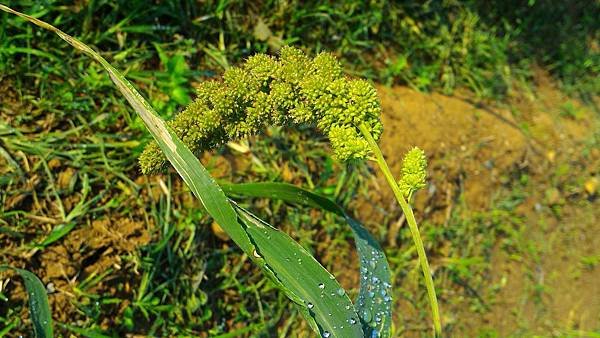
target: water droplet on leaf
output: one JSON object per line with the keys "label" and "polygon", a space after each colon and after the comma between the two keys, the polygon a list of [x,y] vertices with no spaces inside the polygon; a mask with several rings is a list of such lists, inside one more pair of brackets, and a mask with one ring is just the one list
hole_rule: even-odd
{"label": "water droplet on leaf", "polygon": [[368,323],[369,322],[372,320],[372,315],[369,309],[364,309],[361,314],[364,321]]}

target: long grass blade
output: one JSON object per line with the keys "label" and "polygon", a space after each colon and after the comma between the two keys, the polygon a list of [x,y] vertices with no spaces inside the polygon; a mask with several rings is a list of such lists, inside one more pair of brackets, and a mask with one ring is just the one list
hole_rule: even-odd
{"label": "long grass blade", "polygon": [[36,275],[26,270],[15,268],[8,266],[0,266],[0,271],[8,269],[15,271],[21,276],[24,281],[24,285],[28,295],[29,309],[30,315],[34,330],[34,333],[37,338],[49,338],[53,337],[52,319],[48,301],[46,289],[44,285]]}
{"label": "long grass blade", "polygon": [[273,227],[252,214],[243,208],[237,207],[239,217],[247,227],[248,233],[257,249],[253,253],[254,257],[259,257],[268,263],[266,267],[271,270],[279,282],[284,285],[283,291],[304,310],[303,316],[313,318],[318,327],[318,331],[324,337],[363,337],[363,331],[358,322],[358,315],[353,306],[351,300],[332,274],[327,271],[312,255],[285,233]]}
{"label": "long grass blade", "polygon": [[355,302],[355,307],[361,321],[366,336],[390,337],[392,299],[391,294],[391,278],[388,263],[384,252],[379,244],[359,222],[351,217],[337,204],[328,198],[290,184],[269,182],[271,183],[262,183],[222,184],[223,190],[228,194],[249,197],[258,197],[278,199],[291,203],[295,203],[328,211],[343,217],[352,230],[360,260],[360,268],[361,282],[359,295]]}

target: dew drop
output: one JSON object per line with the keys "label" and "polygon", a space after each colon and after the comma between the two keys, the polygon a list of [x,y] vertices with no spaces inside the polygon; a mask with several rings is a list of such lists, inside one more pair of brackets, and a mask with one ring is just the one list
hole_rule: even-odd
{"label": "dew drop", "polygon": [[313,304],[309,302],[307,305],[308,308],[311,309],[315,306]]}
{"label": "dew drop", "polygon": [[364,309],[361,314],[364,321],[368,323],[369,322],[370,322],[372,318],[372,314],[371,314],[370,310],[366,309]]}
{"label": "dew drop", "polygon": [[345,292],[343,288],[339,288],[337,291],[337,294],[340,296],[344,296],[345,294]]}
{"label": "dew drop", "polygon": [[351,325],[357,324],[355,323],[357,322],[356,319],[352,318],[351,318],[350,317],[349,322]]}
{"label": "dew drop", "polygon": [[322,335],[324,338],[326,338],[330,337],[330,333],[328,331],[324,331]]}
{"label": "dew drop", "polygon": [[326,286],[322,283],[319,283],[318,287],[321,289],[324,289],[325,287]]}

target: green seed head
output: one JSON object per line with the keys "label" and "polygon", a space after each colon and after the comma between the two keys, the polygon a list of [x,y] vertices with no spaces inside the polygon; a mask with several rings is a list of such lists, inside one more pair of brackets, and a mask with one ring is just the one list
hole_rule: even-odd
{"label": "green seed head", "polygon": [[268,85],[270,81],[274,78],[278,68],[277,60],[270,56],[263,54],[256,54],[256,55],[249,57],[246,62],[242,67],[254,77],[263,87]]}
{"label": "green seed head", "polygon": [[[198,87],[196,100],[168,124],[189,148],[196,154],[235,139],[258,133],[269,125],[282,125],[291,123],[315,125],[329,137],[335,158],[341,161],[363,159],[369,155],[369,146],[358,130],[358,126],[364,124],[368,126],[374,138],[378,139],[383,131],[380,116],[380,103],[375,89],[371,83],[363,80],[349,79],[343,75],[341,65],[331,53],[321,53],[312,59],[296,48],[283,47],[278,58],[260,54],[250,57],[242,66],[228,69],[224,74],[221,81],[206,81]],[[143,173],[154,173],[165,167],[166,161],[156,143],[150,143],[139,158]]]}
{"label": "green seed head", "polygon": [[407,197],[411,196],[414,192],[426,186],[426,174],[427,160],[424,151],[417,147],[413,147],[405,156],[403,160],[402,175],[398,183],[399,187],[403,194]]}
{"label": "green seed head", "polygon": [[334,55],[330,53],[323,52],[317,55],[313,60],[313,66],[315,74],[326,80],[331,81],[339,78],[343,76],[342,68],[341,65]]}
{"label": "green seed head", "polygon": [[366,158],[371,151],[367,142],[363,137],[359,135],[355,127],[349,126],[334,126],[329,130],[328,135],[334,154],[334,158],[342,161],[346,161]]}
{"label": "green seed head", "polygon": [[287,82],[293,85],[296,85],[303,80],[304,76],[309,73],[312,67],[312,61],[299,49],[285,46],[280,51],[278,67],[276,73],[276,78],[282,81]]}

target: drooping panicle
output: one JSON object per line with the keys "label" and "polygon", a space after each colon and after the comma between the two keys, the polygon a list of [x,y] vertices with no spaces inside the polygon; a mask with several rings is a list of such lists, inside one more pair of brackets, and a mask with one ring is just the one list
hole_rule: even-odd
{"label": "drooping panicle", "polygon": [[[168,124],[189,148],[196,154],[220,145],[228,141],[256,134],[271,125],[304,124],[314,125],[329,137],[335,158],[341,161],[364,159],[370,152],[368,144],[358,131],[358,125],[365,124],[377,140],[382,132],[380,103],[375,89],[369,81],[346,78],[338,61],[331,53],[321,53],[311,59],[300,50],[292,47],[282,47],[278,58],[262,54],[254,55],[239,67],[230,68],[224,73],[221,81],[206,81],[199,86],[196,100],[172,120]],[[154,173],[164,168],[167,162],[154,141],[146,147],[140,158],[142,173]]]}

